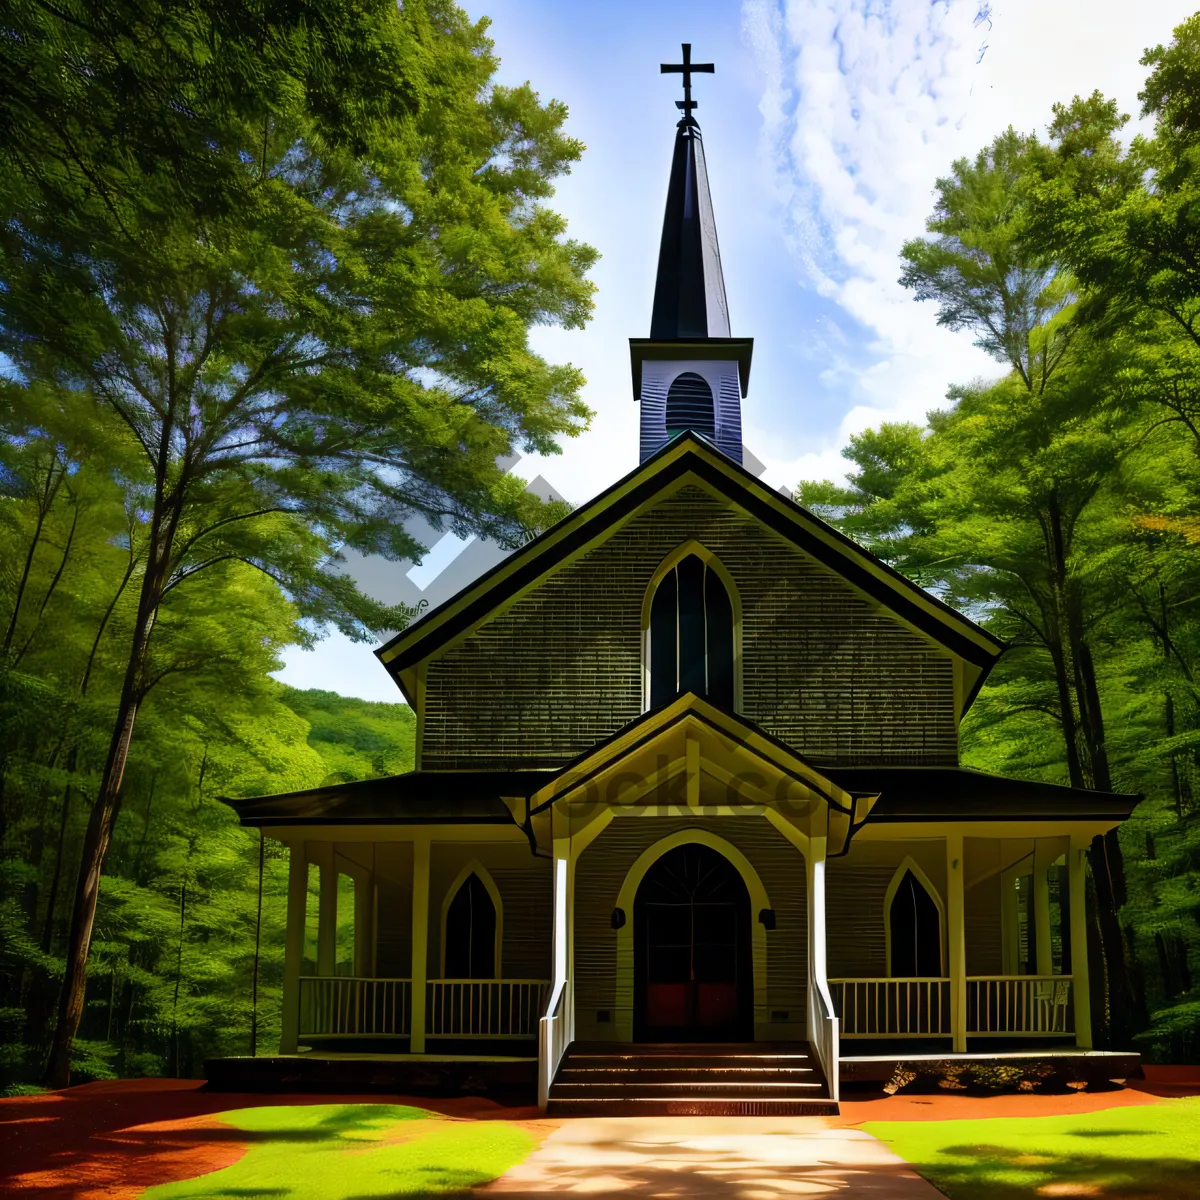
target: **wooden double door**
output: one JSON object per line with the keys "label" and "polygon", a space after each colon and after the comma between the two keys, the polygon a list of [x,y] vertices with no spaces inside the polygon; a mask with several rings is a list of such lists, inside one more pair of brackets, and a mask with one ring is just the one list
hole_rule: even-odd
{"label": "wooden double door", "polygon": [[749,895],[740,874],[724,856],[709,847],[691,842],[670,850],[654,863],[641,882],[635,901],[635,1008],[634,1037],[641,1041],[736,1041],[753,1039],[753,998]]}

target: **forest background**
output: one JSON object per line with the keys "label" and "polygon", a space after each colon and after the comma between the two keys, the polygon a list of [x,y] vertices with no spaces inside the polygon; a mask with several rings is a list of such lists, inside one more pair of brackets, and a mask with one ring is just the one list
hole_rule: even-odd
{"label": "forest background", "polygon": [[[17,4],[0,2],[0,131],[0,706],[0,1087],[135,1074],[197,1075],[207,1056],[274,1050],[278,1037],[287,861],[219,800],[402,772],[412,766],[413,720],[408,708],[286,688],[272,679],[281,651],[331,623],[365,641],[411,616],[370,602],[337,568],[343,546],[405,560],[422,552],[403,532],[408,514],[514,545],[555,518],[494,465],[515,444],[546,449],[587,426],[576,373],[529,352],[530,325],[587,320],[593,251],[572,241],[543,201],[582,148],[561,134],[566,109],[525,89],[496,88],[486,30],[443,1],[322,5],[322,24],[283,0],[245,12],[200,4]],[[989,771],[1145,795],[1131,820],[1090,852],[1092,975],[1109,1000],[1095,1009],[1102,1045],[1133,1045],[1160,1062],[1200,1058],[1200,16],[1144,58],[1153,137],[1122,141],[1123,116],[1099,94],[1055,108],[1046,139],[1011,131],[939,181],[929,229],[904,247],[903,280],[942,324],[969,332],[1009,370],[998,383],[957,385],[924,425],[886,425],[852,439],[848,483],[801,482],[796,498],[1011,643],[963,726],[963,762]]]}

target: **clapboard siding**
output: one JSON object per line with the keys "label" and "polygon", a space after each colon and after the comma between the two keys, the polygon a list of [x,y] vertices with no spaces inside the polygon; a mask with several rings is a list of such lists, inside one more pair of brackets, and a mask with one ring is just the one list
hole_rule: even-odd
{"label": "clapboard siding", "polygon": [[574,979],[577,1034],[585,1038],[615,1037],[615,1022],[597,1024],[596,1011],[604,1010],[615,1016],[617,1007],[617,934],[609,921],[626,875],[639,855],[658,840],[680,830],[695,828],[722,837],[744,854],[758,874],[777,916],[777,928],[767,934],[768,1003],[770,1010],[788,1012],[787,1027],[780,1026],[780,1036],[804,1036],[807,984],[807,909],[805,863],[801,853],[762,817],[733,817],[702,821],[685,818],[621,817],[614,820],[580,856],[575,873]]}
{"label": "clapboard siding", "polygon": [[914,860],[943,906],[946,886],[945,845],[941,838],[898,842],[855,842],[848,857],[831,858],[826,865],[826,894],[828,933],[827,968],[829,978],[856,977],[883,977],[888,975],[885,901],[888,889],[901,864],[908,858]]}
{"label": "clapboard siding", "polygon": [[971,975],[997,975],[1003,973],[1001,874],[997,873],[966,890],[964,894],[964,916],[966,931],[966,974]]}
{"label": "clapboard siding", "polygon": [[439,977],[442,969],[442,910],[448,894],[461,870],[475,859],[489,872],[501,896],[503,914],[500,974],[508,978],[549,979],[551,970],[552,916],[552,865],[549,859],[532,857],[527,845],[459,842],[434,843],[431,847],[428,952],[428,976]]}
{"label": "clapboard siding", "polygon": [[376,924],[375,975],[384,978],[411,978],[412,895],[413,849],[411,843],[378,843],[373,848],[373,864],[376,889]]}
{"label": "clapboard siding", "polygon": [[826,891],[828,937],[827,954],[827,970],[830,978],[859,977],[882,977],[888,974],[884,920],[884,900],[895,868],[878,863],[853,865],[841,860],[827,862]]}
{"label": "clapboard siding", "polygon": [[743,611],[742,712],[818,764],[951,763],[958,761],[950,658],[825,568],[740,511],[691,486],[635,519],[594,550],[550,575],[539,587],[428,664],[424,702],[422,765],[427,769],[556,766],[613,734],[642,712],[642,602],[653,571],[683,541],[694,537],[720,557],[739,588]]}

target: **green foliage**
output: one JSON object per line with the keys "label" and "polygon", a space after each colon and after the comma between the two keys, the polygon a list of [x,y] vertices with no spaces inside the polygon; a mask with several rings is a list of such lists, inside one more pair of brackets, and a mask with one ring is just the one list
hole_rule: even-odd
{"label": "green foliage", "polygon": [[1148,51],[1144,112],[1156,118],[1155,135],[1123,146],[1118,136],[1127,118],[1099,93],[1054,107],[1048,142],[1010,130],[939,182],[928,235],[905,244],[902,281],[918,299],[936,303],[939,324],[969,332],[1010,371],[996,383],[954,387],[924,425],[884,425],[855,436],[844,452],[852,467],[846,483],[801,483],[796,496],[916,581],[979,620],[1009,646],[960,729],[964,763],[997,773],[1145,795],[1118,837],[1092,847],[1091,875],[1103,960],[1093,965],[1093,979],[1108,979],[1109,993],[1094,996],[1093,1019],[1110,1044],[1135,1044],[1158,1060],[1193,1061],[1200,1044],[1200,584],[1196,457],[1200,447],[1200,276],[1194,267],[1200,239],[1200,130],[1193,81],[1200,76],[1199,16],[1180,26],[1171,45]]}
{"label": "green foliage", "polygon": [[306,691],[286,688],[283,693],[284,703],[309,725],[308,744],[319,753],[328,770],[321,783],[328,784],[380,777],[411,769],[415,754],[415,717],[405,705],[365,701],[315,689]]}
{"label": "green foliage", "polygon": [[[582,325],[591,313],[593,249],[567,238],[565,224],[545,203],[583,148],[564,133],[565,106],[492,80],[498,63],[485,29],[448,0],[258,5],[68,0],[63,6],[6,6],[0,47],[0,347],[0,564],[3,751],[0,838],[39,871],[46,852],[44,818],[58,817],[48,911],[63,892],[74,896],[48,1080],[65,1083],[97,920],[117,919],[123,936],[136,926],[126,901],[98,883],[125,806],[138,794],[196,795],[197,815],[173,861],[180,917],[236,931],[239,919],[195,869],[194,855],[231,853],[201,808],[206,785],[275,787],[308,778],[316,758],[266,680],[279,647],[331,624],[359,641],[408,622],[409,610],[375,603],[340,568],[344,550],[419,560],[408,517],[515,545],[550,518],[498,465],[516,445],[546,453],[587,425],[579,371],[535,355],[528,338],[534,324]],[[368,749],[338,735],[324,744],[343,748],[321,775],[354,776],[405,755],[400,740]],[[173,985],[168,1033],[179,1068],[181,1031],[242,1020],[234,1005],[204,1013]],[[45,946],[56,940],[36,876],[26,887],[25,920]],[[57,867],[86,812],[75,868]],[[156,848],[148,846],[137,871],[154,873]],[[244,968],[209,981],[219,995]],[[163,936],[150,905],[151,943]]]}

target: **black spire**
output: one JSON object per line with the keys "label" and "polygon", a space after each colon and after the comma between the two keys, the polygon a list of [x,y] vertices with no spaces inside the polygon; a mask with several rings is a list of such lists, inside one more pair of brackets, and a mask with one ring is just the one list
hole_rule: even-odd
{"label": "black spire", "polygon": [[685,99],[675,103],[684,115],[678,124],[667,199],[651,325],[651,339],[730,337],[730,331],[725,291],[700,129],[692,113],[698,103],[691,99],[692,73],[714,73],[714,65],[691,63],[691,45],[684,43],[682,64],[661,64],[661,73],[682,73]]}

